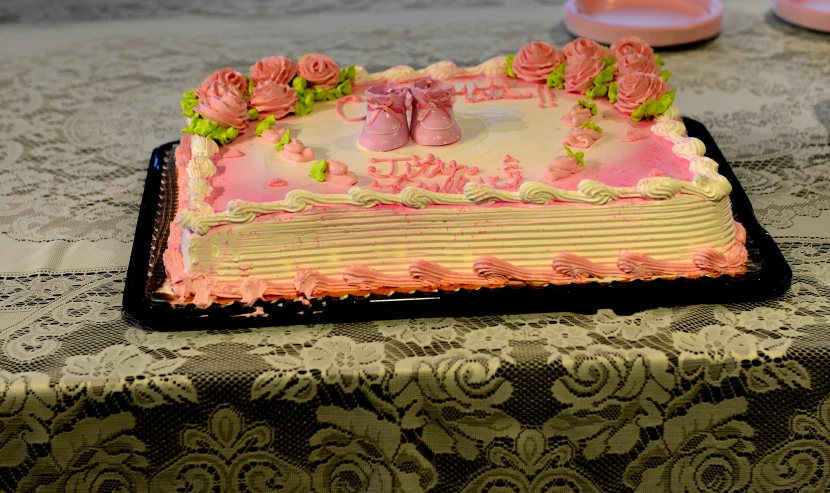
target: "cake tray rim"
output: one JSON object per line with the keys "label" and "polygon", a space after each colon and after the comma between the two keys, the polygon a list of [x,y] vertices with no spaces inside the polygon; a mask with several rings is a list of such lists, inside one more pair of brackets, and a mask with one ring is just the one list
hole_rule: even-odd
{"label": "cake tray rim", "polygon": [[730,196],[734,218],[746,228],[750,268],[745,274],[708,277],[599,282],[537,287],[529,286],[443,292],[396,293],[391,295],[314,300],[307,304],[291,300],[258,301],[251,307],[236,301],[218,302],[206,308],[198,308],[192,305],[176,306],[159,298],[156,292],[165,278],[162,257],[167,245],[167,230],[175,212],[175,196],[170,186],[175,168],[172,152],[178,141],[169,142],[154,149],[151,155],[122,300],[122,316],[153,330],[202,330],[325,323],[343,323],[376,320],[499,315],[564,311],[594,314],[598,309],[609,308],[619,314],[635,312],[650,308],[680,306],[704,303],[721,303],[765,300],[785,293],[792,279],[792,271],[772,237],[757,221],[751,203],[736,176],[705,126],[695,120],[683,117],[688,136],[700,139],[706,146],[706,155],[718,163],[718,172],[732,184]]}

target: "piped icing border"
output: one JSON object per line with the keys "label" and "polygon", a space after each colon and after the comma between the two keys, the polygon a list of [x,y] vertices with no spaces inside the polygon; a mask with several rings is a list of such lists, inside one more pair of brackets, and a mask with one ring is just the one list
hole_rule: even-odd
{"label": "piped icing border", "polygon": [[[500,202],[544,205],[554,202],[565,202],[601,205],[614,200],[633,198],[664,200],[680,194],[694,195],[710,200],[720,200],[728,196],[732,189],[728,180],[717,172],[718,164],[705,156],[705,145],[698,139],[688,137],[677,107],[672,105],[664,114],[657,117],[650,132],[674,142],[673,153],[690,162],[689,169],[694,175],[690,182],[662,176],[654,176],[641,179],[635,187],[613,187],[598,181],[582,179],[576,191],[569,191],[538,182],[524,182],[517,191],[500,190],[482,183],[466,183],[462,194],[450,194],[409,187],[397,194],[383,193],[360,187],[351,188],[346,194],[323,194],[300,190],[291,190],[283,200],[262,203],[239,200],[230,201],[225,212],[216,212],[204,200],[213,191],[208,180],[217,172],[212,158],[220,149],[211,139],[196,135],[191,138],[191,159],[186,167],[188,204],[177,215],[177,224],[201,236],[214,227],[230,224],[249,223],[261,215],[282,212],[292,213],[305,211],[314,207],[341,206],[369,208],[381,205],[394,205],[415,208],[422,208],[434,205],[479,205]],[[414,78],[432,67],[440,66],[431,70],[435,75],[441,67],[449,74],[448,66],[440,62],[421,71],[408,72],[399,67],[395,73],[415,73]],[[468,70],[472,76],[484,72],[489,62]]]}
{"label": "piped icing border", "polygon": [[178,268],[178,275],[171,276],[169,287],[179,303],[191,302],[200,307],[207,307],[218,299],[233,299],[249,305],[266,296],[300,300],[307,304],[310,299],[325,296],[365,296],[371,294],[390,295],[397,292],[410,293],[416,291],[434,292],[444,290],[491,288],[529,284],[535,286],[556,285],[604,280],[628,280],[661,277],[691,277],[710,274],[732,274],[742,272],[747,257],[745,228],[735,222],[735,244],[724,253],[708,247],[698,248],[687,261],[661,261],[646,255],[626,250],[621,252],[616,263],[596,263],[576,254],[562,252],[552,258],[548,269],[520,267],[495,256],[486,255],[476,258],[468,272],[455,271],[427,259],[412,259],[407,272],[400,274],[381,272],[371,267],[359,264],[350,265],[338,276],[328,276],[312,269],[298,269],[291,284],[279,283],[247,277],[238,281],[224,281],[213,279],[205,272],[197,272],[192,278]]}

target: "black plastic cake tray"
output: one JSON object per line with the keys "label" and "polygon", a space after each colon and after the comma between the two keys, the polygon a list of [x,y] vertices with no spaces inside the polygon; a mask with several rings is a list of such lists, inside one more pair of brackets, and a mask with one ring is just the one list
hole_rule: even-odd
{"label": "black plastic cake tray", "polygon": [[122,302],[125,315],[154,330],[224,329],[234,327],[350,322],[402,318],[480,316],[520,313],[567,311],[591,314],[602,308],[610,308],[619,314],[628,314],[648,308],[710,303],[761,301],[785,293],[791,281],[792,271],[771,236],[759,225],[747,195],[709,133],[700,122],[684,118],[688,135],[704,141],[707,156],[719,163],[719,171],[734,187],[730,196],[735,217],[747,230],[748,265],[745,274],[708,277],[601,282],[540,287],[506,287],[448,292],[403,294],[312,300],[310,306],[294,300],[259,301],[252,307],[237,302],[215,303],[204,310],[191,305],[171,305],[158,291],[166,279],[162,258],[167,242],[170,221],[174,218],[176,200],[174,151],[178,141],[165,144],[152,151]]}

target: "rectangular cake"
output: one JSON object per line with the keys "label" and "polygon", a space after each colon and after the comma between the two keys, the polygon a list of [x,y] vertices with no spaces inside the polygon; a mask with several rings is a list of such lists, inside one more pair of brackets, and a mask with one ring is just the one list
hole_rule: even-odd
{"label": "rectangular cake", "polygon": [[230,69],[220,69],[182,99],[187,125],[176,153],[177,211],[163,258],[168,278],[162,289],[175,303],[205,307],[219,301],[296,300],[305,303],[321,298],[576,283],[737,274],[746,269],[745,231],[733,218],[729,196],[731,187],[698,139],[688,138],[659,56],[642,41],[630,37],[607,47],[579,38],[559,51],[546,43],[530,43],[513,55],[497,57],[475,67],[458,67],[448,60],[417,70],[403,65],[375,74],[358,67],[341,68],[325,55],[309,54],[298,60],[271,56],[252,65],[250,77]]}

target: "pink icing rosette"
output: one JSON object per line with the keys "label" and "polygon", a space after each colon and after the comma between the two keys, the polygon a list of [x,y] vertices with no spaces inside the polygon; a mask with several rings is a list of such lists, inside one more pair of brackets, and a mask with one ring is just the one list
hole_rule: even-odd
{"label": "pink icing rosette", "polygon": [[616,65],[616,70],[615,74],[617,78],[628,73],[635,72],[658,75],[660,72],[660,68],[654,60],[653,58],[646,57],[637,53],[632,52],[622,57]]}
{"label": "pink icing rosette", "polygon": [[211,96],[206,96],[208,88],[212,83],[217,82],[228,85],[234,86],[242,95],[247,94],[248,90],[248,82],[244,76],[241,73],[229,68],[225,68],[216,71],[207,78],[204,81],[195,92],[199,96],[200,100]]}
{"label": "pink icing rosette", "polygon": [[298,73],[302,77],[312,86],[319,86],[326,90],[334,88],[338,83],[340,72],[340,68],[330,57],[316,53],[303,55],[298,64]]}
{"label": "pink icing rosette", "polygon": [[575,128],[580,126],[585,122],[591,119],[592,115],[591,110],[582,106],[582,105],[577,104],[566,114],[561,119],[562,124],[571,128]]}
{"label": "pink icing rosette", "polygon": [[211,81],[210,83],[204,84],[198,89],[197,94],[201,100],[217,97],[221,97],[230,92],[242,98],[242,95],[237,87],[218,81]]}
{"label": "pink icing rosette", "polygon": [[252,107],[256,108],[259,113],[266,114],[273,114],[275,118],[282,118],[294,111],[298,96],[296,90],[287,85],[272,81],[266,81],[255,87],[253,94],[249,102]]}
{"label": "pink icing rosette", "polygon": [[610,50],[612,56],[620,62],[627,54],[635,53],[654,60],[654,50],[640,38],[633,36],[618,40],[611,45]]}
{"label": "pink icing rosette", "polygon": [[545,177],[548,182],[554,182],[563,178],[565,178],[580,171],[577,159],[569,156],[561,156],[554,159],[545,171]]}
{"label": "pink icing rosette", "polygon": [[251,75],[255,85],[269,81],[281,84],[289,84],[297,72],[297,63],[292,59],[282,56],[277,57],[267,57],[257,62],[250,67]]}
{"label": "pink icing rosette", "polygon": [[237,91],[229,91],[221,96],[212,97],[200,102],[194,109],[198,113],[205,119],[210,120],[227,127],[234,127],[239,129],[243,129],[248,121],[247,105]]}
{"label": "pink icing rosette", "polygon": [[570,61],[565,69],[564,82],[564,88],[569,92],[580,93],[584,93],[593,86],[593,81],[598,74],[605,68],[604,62],[596,58],[576,57]]}
{"label": "pink icing rosette", "polygon": [[578,38],[568,44],[560,51],[569,63],[572,58],[580,56],[590,58],[601,58],[607,55],[607,49],[595,42],[585,38]]}
{"label": "pink icing rosette", "polygon": [[564,61],[562,56],[554,47],[547,43],[543,42],[531,42],[522,47],[516,55],[513,60],[512,68],[517,77],[529,82],[540,83],[545,82],[548,76]]}
{"label": "pink icing rosette", "polygon": [[622,112],[628,114],[632,113],[645,102],[658,99],[663,95],[669,92],[669,85],[661,78],[657,75],[632,72],[621,77],[618,81],[618,86],[617,99],[615,105]]}
{"label": "pink icing rosette", "polygon": [[602,137],[602,133],[589,128],[584,129],[580,128],[574,128],[566,136],[563,143],[569,147],[584,149],[591,147],[594,143]]}

